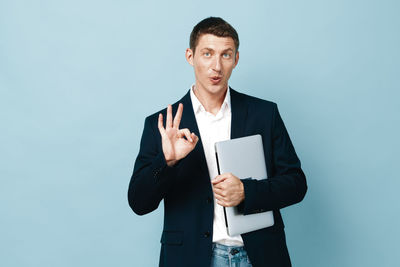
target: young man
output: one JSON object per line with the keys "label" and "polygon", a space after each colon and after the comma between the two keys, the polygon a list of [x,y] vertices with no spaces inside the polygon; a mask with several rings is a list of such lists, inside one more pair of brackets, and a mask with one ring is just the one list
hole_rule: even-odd
{"label": "young man", "polygon": [[[229,266],[256,267],[269,266],[273,267],[291,266],[285,239],[284,226],[279,209],[299,202],[304,198],[307,188],[305,177],[296,154],[275,103],[242,94],[229,87],[228,80],[239,59],[239,39],[236,30],[221,18],[210,17],[198,23],[194,28],[190,37],[190,47],[186,51],[186,60],[194,67],[195,83],[182,99],[163,110],[146,118],[140,148],[129,187],[128,196],[129,203],[134,212],[141,215],[151,212],[157,208],[161,200],[164,200],[164,225],[161,241],[160,266],[182,267]],[[262,180],[246,179],[240,180],[234,174],[228,173],[218,175],[214,148],[215,142],[259,133],[262,137],[269,178]],[[270,227],[232,237],[228,236],[225,225],[223,207],[239,206],[245,214],[261,211],[273,210],[275,224]]]}

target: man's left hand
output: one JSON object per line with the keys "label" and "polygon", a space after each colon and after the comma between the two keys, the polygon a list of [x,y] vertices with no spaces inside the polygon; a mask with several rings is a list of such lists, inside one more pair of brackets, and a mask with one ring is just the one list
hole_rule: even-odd
{"label": "man's left hand", "polygon": [[235,176],[231,173],[225,173],[217,176],[211,181],[213,186],[213,191],[218,204],[225,207],[229,207],[236,206],[243,201],[245,197],[244,192],[244,188],[243,184],[239,178]]}

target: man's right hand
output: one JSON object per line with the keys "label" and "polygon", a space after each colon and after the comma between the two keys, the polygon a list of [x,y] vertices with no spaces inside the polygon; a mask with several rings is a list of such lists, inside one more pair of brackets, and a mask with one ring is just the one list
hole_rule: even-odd
{"label": "man's right hand", "polygon": [[192,132],[191,134],[188,128],[183,129],[179,129],[179,125],[181,120],[183,109],[183,104],[180,103],[174,119],[172,119],[172,106],[168,104],[167,111],[166,126],[164,129],[163,122],[163,116],[160,112],[158,120],[158,128],[161,135],[162,141],[162,147],[165,158],[168,166],[173,166],[176,162],[185,157],[193,150],[197,143],[199,138]]}

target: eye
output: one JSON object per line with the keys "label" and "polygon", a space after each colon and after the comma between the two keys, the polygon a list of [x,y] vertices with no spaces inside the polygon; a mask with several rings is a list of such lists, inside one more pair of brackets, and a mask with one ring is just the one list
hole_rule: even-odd
{"label": "eye", "polygon": [[212,55],[208,52],[205,52],[204,55],[206,57],[208,57]]}
{"label": "eye", "polygon": [[230,54],[226,53],[224,53],[223,56],[225,58],[230,58]]}

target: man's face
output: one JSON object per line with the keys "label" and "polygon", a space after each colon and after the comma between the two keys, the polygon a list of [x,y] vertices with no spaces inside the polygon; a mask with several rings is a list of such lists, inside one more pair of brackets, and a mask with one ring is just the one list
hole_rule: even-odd
{"label": "man's face", "polygon": [[204,93],[215,95],[217,95],[223,92],[227,89],[228,81],[233,69],[237,65],[239,57],[239,52],[236,52],[234,40],[230,37],[220,37],[210,34],[204,34],[200,36],[194,52],[188,48],[186,51],[186,56],[187,60],[194,68],[196,83],[196,89]]}

